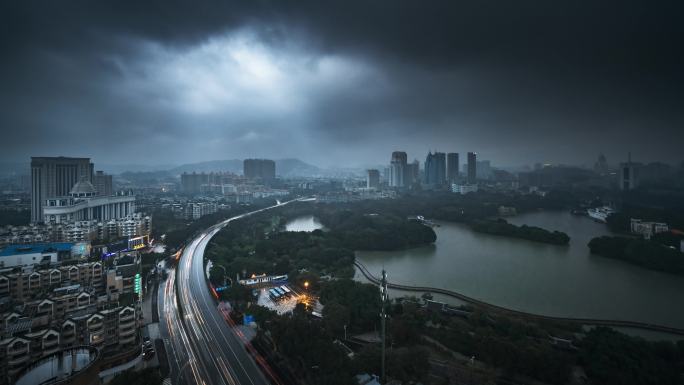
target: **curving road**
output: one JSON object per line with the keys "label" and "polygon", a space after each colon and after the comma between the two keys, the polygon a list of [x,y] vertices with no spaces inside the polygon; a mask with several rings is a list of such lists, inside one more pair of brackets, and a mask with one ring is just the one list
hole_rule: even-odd
{"label": "curving road", "polygon": [[236,330],[229,327],[208,289],[204,271],[204,252],[208,243],[216,233],[232,221],[293,202],[289,201],[233,217],[209,228],[198,235],[182,250],[176,274],[171,273],[160,293],[160,319],[162,334],[168,336],[165,343],[171,368],[171,377],[174,384],[182,382],[176,379],[183,379],[185,383],[228,385],[264,385],[270,383],[246,348],[244,339]]}

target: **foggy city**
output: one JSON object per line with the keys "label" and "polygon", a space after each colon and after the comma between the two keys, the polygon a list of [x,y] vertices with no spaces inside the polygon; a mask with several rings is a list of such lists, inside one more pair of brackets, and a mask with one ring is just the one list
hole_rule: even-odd
{"label": "foggy city", "polygon": [[99,384],[124,385],[347,385],[541,385],[684,385],[684,50],[684,3],[673,1],[384,1],[42,1],[0,2],[0,385]]}

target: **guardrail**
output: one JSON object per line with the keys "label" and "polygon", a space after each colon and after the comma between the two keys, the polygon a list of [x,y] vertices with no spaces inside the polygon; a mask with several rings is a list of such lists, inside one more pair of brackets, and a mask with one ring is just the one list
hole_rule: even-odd
{"label": "guardrail", "polygon": [[[506,308],[469,297],[460,293],[445,289],[429,287],[402,285],[402,284],[387,283],[387,286],[392,289],[416,292],[428,292],[441,294],[449,296],[479,307],[498,312],[527,318],[543,320],[567,322],[586,325],[593,325],[619,327],[628,327],[648,330],[669,333],[679,335],[684,335],[684,329],[676,328],[655,324],[635,321],[613,320],[583,318],[561,317],[542,315]],[[369,281],[375,284],[380,284],[380,279],[372,275],[364,265],[360,262],[354,260],[354,264],[364,276]]]}

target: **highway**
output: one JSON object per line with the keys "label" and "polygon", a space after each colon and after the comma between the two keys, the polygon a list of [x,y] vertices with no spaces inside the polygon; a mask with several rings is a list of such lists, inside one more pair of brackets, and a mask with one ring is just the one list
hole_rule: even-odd
{"label": "highway", "polygon": [[205,276],[203,259],[206,246],[216,233],[232,221],[293,202],[290,201],[240,215],[226,220],[205,230],[192,239],[180,253],[180,259],[176,272],[170,271],[169,277],[160,287],[159,293],[160,331],[164,338],[171,370],[172,383],[251,385],[270,384],[252,355],[247,351],[244,338],[239,331],[229,327],[208,288]]}

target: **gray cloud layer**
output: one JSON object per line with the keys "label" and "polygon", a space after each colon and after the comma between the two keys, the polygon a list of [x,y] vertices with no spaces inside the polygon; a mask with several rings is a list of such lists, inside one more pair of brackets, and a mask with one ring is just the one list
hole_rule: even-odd
{"label": "gray cloud layer", "polygon": [[588,163],[601,151],[617,162],[628,151],[645,160],[681,161],[684,136],[684,95],[681,2],[577,1],[564,3],[543,1],[346,2],[258,1],[247,5],[228,2],[116,2],[97,4],[86,2],[8,2],[0,5],[0,79],[1,127],[4,145],[0,160],[24,160],[33,155],[85,155],[107,163],[174,163],[253,156],[296,157],[325,165],[385,162],[393,149],[407,149],[410,157],[423,158],[427,150],[476,151],[500,164],[516,164],[540,161]]}

